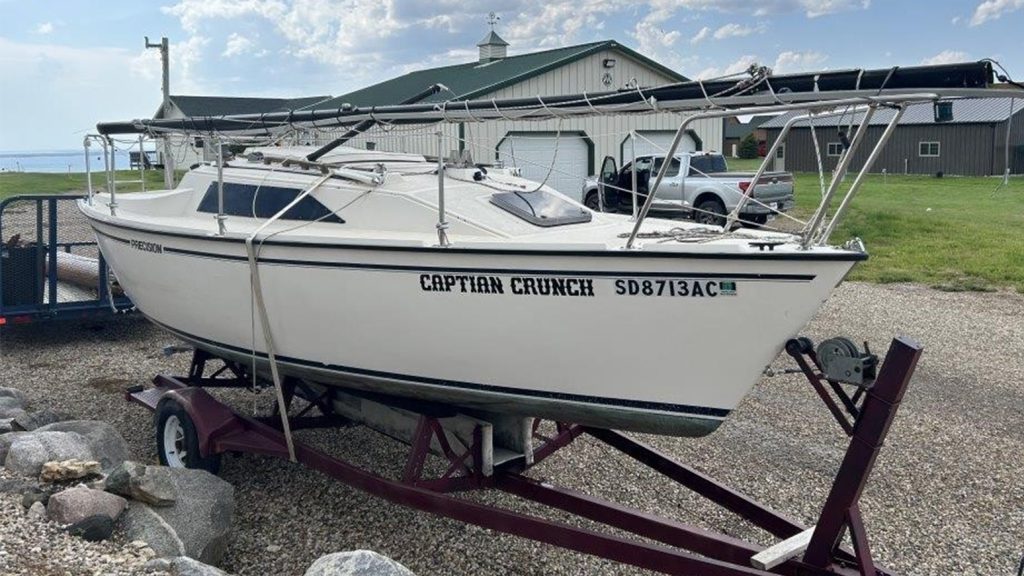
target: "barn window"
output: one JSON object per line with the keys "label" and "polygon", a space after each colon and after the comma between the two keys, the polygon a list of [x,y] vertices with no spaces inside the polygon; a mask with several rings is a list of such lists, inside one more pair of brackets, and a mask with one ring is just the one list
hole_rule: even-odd
{"label": "barn window", "polygon": [[940,143],[933,141],[921,141],[919,144],[919,157],[940,157]]}
{"label": "barn window", "polygon": [[838,142],[830,142],[827,146],[827,156],[832,157],[838,157],[842,155],[843,147],[842,143]]}

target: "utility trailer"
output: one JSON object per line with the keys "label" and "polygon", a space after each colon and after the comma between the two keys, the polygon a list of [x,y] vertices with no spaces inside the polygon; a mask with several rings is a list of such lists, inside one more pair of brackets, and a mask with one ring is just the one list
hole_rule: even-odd
{"label": "utility trailer", "polygon": [[31,194],[13,196],[0,201],[0,326],[31,323],[45,320],[88,319],[108,318],[131,309],[132,304],[116,285],[102,255],[98,250],[94,233],[75,203],[81,196],[60,194]]}
{"label": "utility trailer", "polygon": [[[157,376],[152,387],[129,388],[126,398],[155,412],[157,450],[164,465],[218,470],[223,452],[250,453],[285,458],[319,471],[350,486],[401,505],[564,548],[663,573],[697,576],[828,576],[889,576],[894,573],[874,563],[858,502],[923,349],[910,339],[894,339],[880,368],[876,356],[845,339],[831,339],[816,347],[806,337],[788,341],[785,348],[814,390],[851,440],[815,526],[807,527],[620,432],[563,422],[543,423],[536,419],[477,413],[469,414],[457,407],[416,402],[325,387],[292,378],[282,382],[283,400],[265,417],[246,417],[218,400],[205,389],[220,388],[250,389],[255,382],[245,366],[196,350],[187,376]],[[778,542],[768,548],[721,533],[705,530],[531,478],[527,474],[533,466],[565,449],[583,433],[595,438],[773,535]],[[286,430],[362,424],[411,446],[400,478],[391,478],[331,456],[294,438]],[[636,539],[471,501],[455,494],[473,490],[499,490],[642,538]],[[426,474],[428,458],[440,464],[441,474]],[[853,549],[841,545],[848,532]]]}

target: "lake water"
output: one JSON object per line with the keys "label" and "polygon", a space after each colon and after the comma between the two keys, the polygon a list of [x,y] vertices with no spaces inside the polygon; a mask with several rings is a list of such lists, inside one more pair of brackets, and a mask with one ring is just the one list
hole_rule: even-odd
{"label": "lake water", "polygon": [[[33,172],[64,173],[71,172],[82,173],[86,171],[86,164],[83,149],[73,150],[15,151],[0,151],[0,172]],[[103,170],[103,159],[102,150],[94,147],[90,158],[91,167],[94,172]],[[118,150],[116,154],[115,165],[118,169],[129,169],[129,155],[127,151]]]}

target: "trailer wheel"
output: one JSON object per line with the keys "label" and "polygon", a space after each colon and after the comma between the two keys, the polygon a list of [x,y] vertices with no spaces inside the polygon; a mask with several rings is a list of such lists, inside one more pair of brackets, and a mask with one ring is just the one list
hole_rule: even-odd
{"label": "trailer wheel", "polygon": [[219,471],[221,458],[219,454],[204,457],[200,454],[198,438],[193,421],[185,409],[179,402],[166,398],[158,404],[156,412],[156,438],[158,455],[161,464],[171,467],[182,468],[202,469],[215,474]]}

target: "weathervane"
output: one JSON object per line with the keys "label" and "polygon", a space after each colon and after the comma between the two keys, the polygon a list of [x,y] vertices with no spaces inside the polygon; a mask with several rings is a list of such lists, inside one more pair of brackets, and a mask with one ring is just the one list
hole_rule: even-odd
{"label": "weathervane", "polygon": [[500,19],[500,17],[494,12],[489,12],[487,19],[487,23],[489,24],[491,31],[493,31],[495,26]]}

